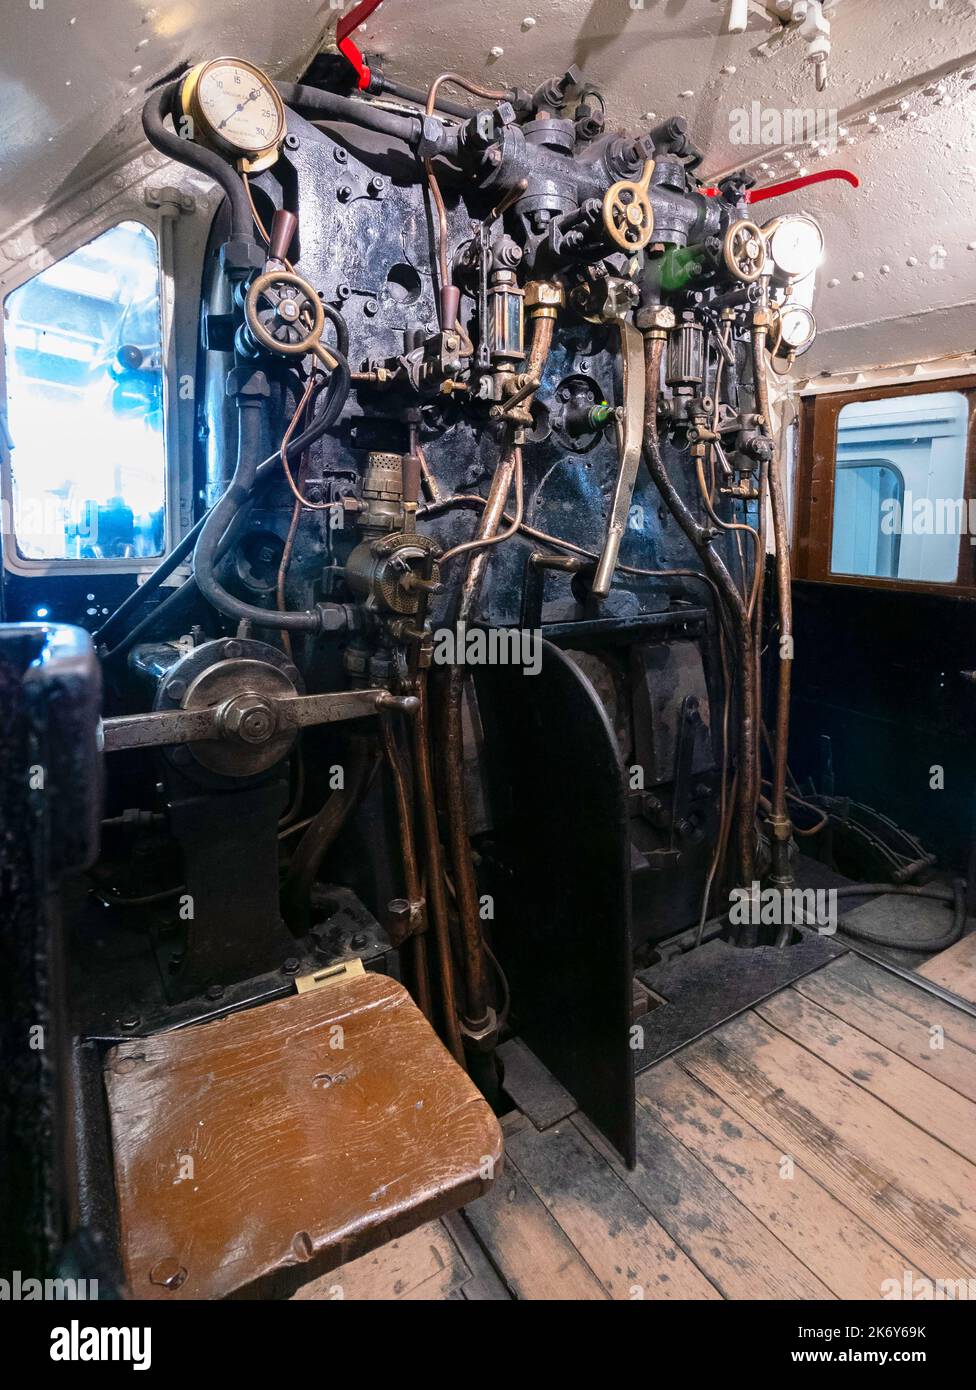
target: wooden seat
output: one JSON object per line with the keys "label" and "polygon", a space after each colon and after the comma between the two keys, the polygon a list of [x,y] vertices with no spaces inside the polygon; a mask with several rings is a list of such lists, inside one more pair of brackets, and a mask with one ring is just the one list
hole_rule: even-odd
{"label": "wooden seat", "polygon": [[112,1128],[125,1277],[133,1297],[172,1299],[283,1295],[357,1256],[483,1194],[501,1166],[501,1131],[489,1106],[443,1046],[401,985],[385,976],[365,973],[215,1021],[114,1046],[106,1057],[105,1074]]}

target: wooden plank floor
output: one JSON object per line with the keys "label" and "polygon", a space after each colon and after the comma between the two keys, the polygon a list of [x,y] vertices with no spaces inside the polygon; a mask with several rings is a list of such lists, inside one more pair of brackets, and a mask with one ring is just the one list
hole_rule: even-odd
{"label": "wooden plank floor", "polygon": [[[976,1280],[976,1020],[855,955],[845,955],[638,1076],[638,1164],[631,1172],[578,1112],[540,1129],[519,1111],[505,1118],[506,1169],[489,1194],[446,1223],[434,1223],[318,1282],[356,1298],[677,1299],[879,1299],[887,1279]],[[976,939],[974,934],[927,963],[921,973],[976,1002]],[[336,1297],[313,1284],[304,1297]]]}

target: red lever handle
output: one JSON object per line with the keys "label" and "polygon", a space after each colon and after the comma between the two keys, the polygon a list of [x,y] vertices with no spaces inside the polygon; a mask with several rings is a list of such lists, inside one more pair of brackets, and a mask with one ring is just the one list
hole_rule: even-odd
{"label": "red lever handle", "polygon": [[[747,191],[745,200],[749,203],[755,203],[824,181],[833,180],[844,180],[853,187],[859,187],[859,179],[852,172],[842,169],[831,169],[820,171],[760,188]],[[707,197],[719,196],[720,190],[713,185],[699,190]]]}
{"label": "red lever handle", "polygon": [[357,85],[360,90],[365,90],[369,85],[371,78],[370,70],[357,46],[349,36],[381,5],[382,0],[361,0],[348,14],[340,16],[336,28],[336,40],[338,50],[351,64],[357,75]]}
{"label": "red lever handle", "polygon": [[833,180],[843,180],[856,189],[859,185],[859,180],[852,172],[842,169],[828,169],[784,181],[761,188],[749,190],[746,195],[746,201],[751,204],[759,202],[821,182]]}

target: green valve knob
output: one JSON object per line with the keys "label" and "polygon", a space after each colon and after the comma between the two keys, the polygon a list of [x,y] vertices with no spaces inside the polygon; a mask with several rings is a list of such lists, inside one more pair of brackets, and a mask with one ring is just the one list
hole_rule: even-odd
{"label": "green valve knob", "polygon": [[592,427],[602,428],[613,416],[613,409],[608,403],[604,402],[596,405],[592,407],[589,413],[589,421]]}

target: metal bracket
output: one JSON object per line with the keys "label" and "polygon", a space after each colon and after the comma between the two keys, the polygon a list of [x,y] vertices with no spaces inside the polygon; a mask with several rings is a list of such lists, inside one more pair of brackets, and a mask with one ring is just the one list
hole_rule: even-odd
{"label": "metal bracket", "polygon": [[355,958],[324,967],[310,974],[294,978],[296,991],[301,994],[317,990],[366,974],[361,958]]}

